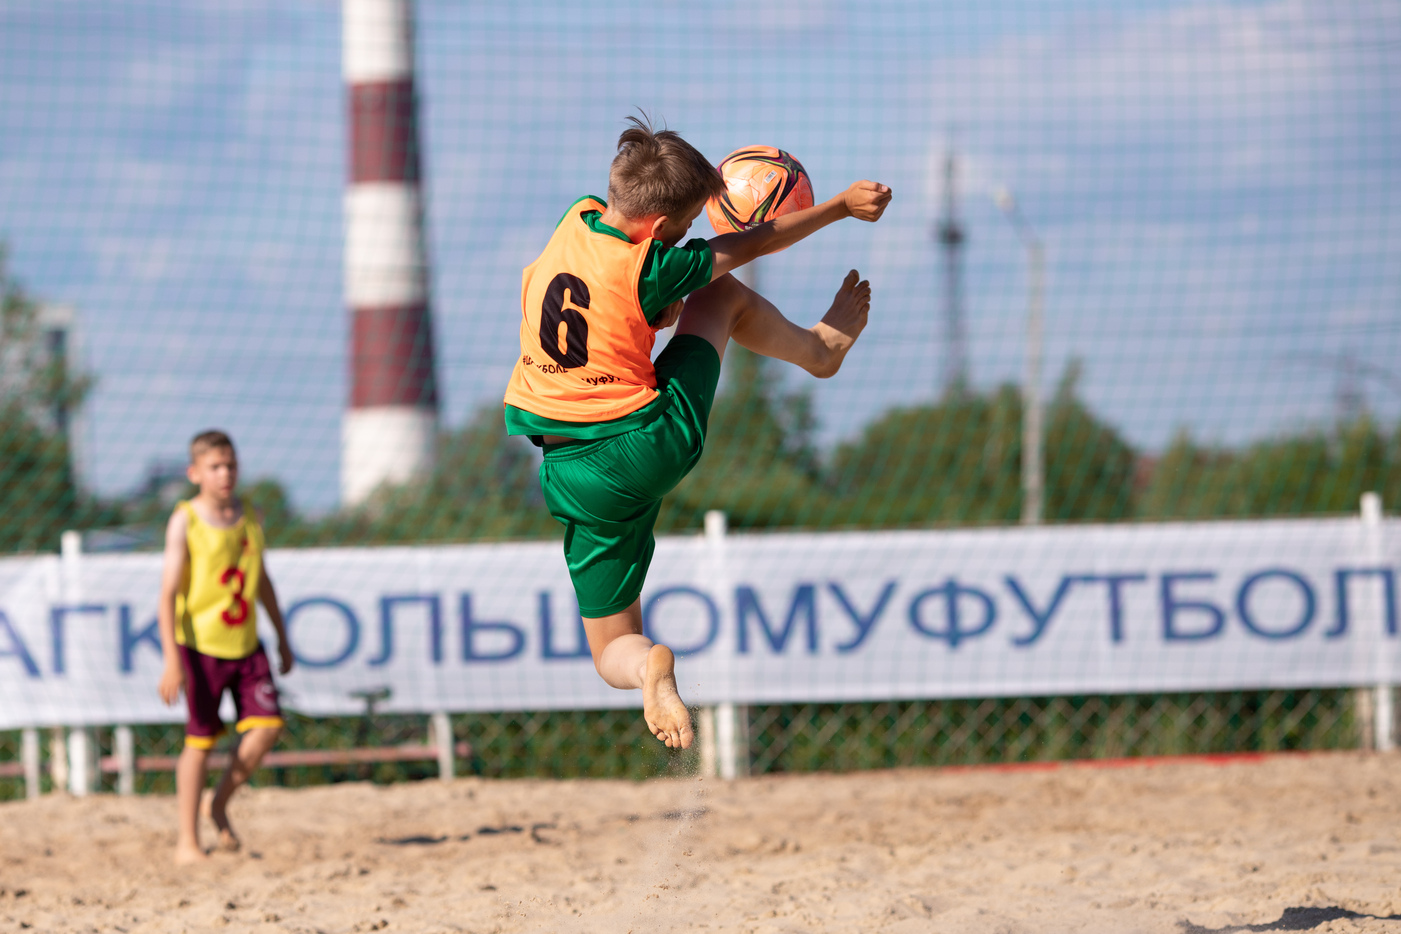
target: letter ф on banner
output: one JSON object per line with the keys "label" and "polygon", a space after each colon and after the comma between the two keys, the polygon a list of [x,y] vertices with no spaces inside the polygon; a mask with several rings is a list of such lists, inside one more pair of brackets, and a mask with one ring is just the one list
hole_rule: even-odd
{"label": "letter \u0444 on banner", "polygon": [[[974,587],[959,584],[951,577],[943,586],[922,591],[911,600],[908,612],[912,627],[924,636],[947,641],[951,650],[956,649],[961,641],[983,635],[992,627],[997,615],[996,603],[991,595]],[[921,610],[925,601],[937,597],[944,597],[946,629],[934,629],[923,618]],[[965,628],[960,611],[960,603],[970,599],[981,605],[982,617],[977,625]]]}

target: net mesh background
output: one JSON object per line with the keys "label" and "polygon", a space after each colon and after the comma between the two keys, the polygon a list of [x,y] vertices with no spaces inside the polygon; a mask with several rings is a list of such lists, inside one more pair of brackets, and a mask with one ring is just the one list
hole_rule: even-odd
{"label": "net mesh background", "polygon": [[[707,510],[724,510],[731,528],[833,530],[1015,524],[1022,516],[1022,392],[1031,278],[1028,236],[1044,246],[1045,521],[1065,523],[1353,514],[1366,490],[1393,510],[1401,496],[1401,8],[1386,3],[1058,3],[462,4],[422,0],[415,6],[416,78],[441,434],[433,473],[346,507],[340,494],[341,421],[350,391],[343,261],[348,128],[339,3],[71,2],[0,8],[0,551],[56,552],[62,530],[83,530],[86,550],[155,549],[182,481],[187,439],[216,424],[237,440],[247,500],[262,508],[273,547],[441,543],[558,537],[536,484],[537,453],[501,429],[501,395],[517,352],[520,277],[568,203],[604,192],[617,134],[639,108],[683,134],[715,162],[740,145],[775,144],[802,159],[820,199],[863,177],[891,184],[897,200],[877,226],[846,221],[756,265],[752,281],[795,321],[815,322],[849,267],[874,282],[872,321],[838,377],[822,382],[732,349],[703,462],[663,506],[658,533],[697,533]],[[759,771],[1355,745],[1362,733],[1350,691],[1320,690],[750,707],[751,767]],[[634,712],[464,714],[454,724],[482,775],[658,775],[685,763],[652,748]],[[284,748],[423,742],[424,717],[293,718]],[[280,770],[278,782],[413,777],[426,763]],[[178,726],[140,726],[139,755],[170,755],[179,747]],[[938,232],[952,220],[961,234],[955,295]],[[0,762],[18,759],[19,735],[0,732]],[[171,776],[150,773],[141,788],[165,789]]]}

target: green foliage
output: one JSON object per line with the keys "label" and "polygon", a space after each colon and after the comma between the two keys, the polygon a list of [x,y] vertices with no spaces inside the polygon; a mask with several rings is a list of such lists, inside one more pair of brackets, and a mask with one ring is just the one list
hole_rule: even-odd
{"label": "green foliage", "polygon": [[[1022,399],[1018,388],[1005,384],[985,396],[965,391],[947,395],[934,405],[895,409],[866,427],[858,441],[839,447],[832,467],[842,520],[833,523],[879,528],[948,524],[1014,524],[1021,515]],[[1121,519],[1133,514],[1132,485],[1136,454],[1114,429],[1097,419],[1075,394],[1081,367],[1072,361],[1047,412],[1045,436],[1046,520],[1054,522]]]}
{"label": "green foliage", "polygon": [[1,552],[56,550],[62,530],[111,523],[114,513],[80,497],[74,480],[68,442],[54,413],[66,411],[79,403],[91,384],[89,378],[69,373],[63,356],[48,353],[44,344],[38,305],[8,273],[5,248],[0,244],[0,548]]}
{"label": "green foliage", "polygon": [[832,479],[847,518],[843,525],[880,528],[916,526],[938,523],[974,523],[1015,522],[1020,512],[1021,415],[1019,393],[1009,385],[987,394],[953,393],[932,405],[893,409],[866,427],[857,441],[839,446],[833,462]]}
{"label": "green foliage", "polygon": [[1384,503],[1395,504],[1401,495],[1401,432],[1387,439],[1370,415],[1364,414],[1351,424],[1342,425],[1331,435],[1316,431],[1258,442],[1240,451],[1199,446],[1184,432],[1180,432],[1152,469],[1151,478],[1139,504],[1139,516],[1156,519],[1196,519],[1218,517],[1293,516],[1355,512],[1362,492],[1380,491]]}
{"label": "green foliage", "polygon": [[[316,522],[292,522],[289,512],[280,514],[279,521],[287,521],[286,533],[273,539],[280,545],[445,542],[539,537],[555,534],[559,527],[545,509],[537,481],[538,457],[524,439],[505,436],[500,408],[490,406],[480,411],[463,429],[442,434],[436,465],[431,475],[417,482],[381,489],[360,509],[340,513]],[[254,499],[261,508],[269,507]]]}
{"label": "green foliage", "polygon": [[707,509],[726,511],[732,527],[767,528],[806,524],[823,499],[816,452],[811,437],[815,426],[808,394],[784,395],[772,362],[734,344],[726,353],[727,384],[713,407],[707,431],[706,448],[700,464],[664,502],[657,522],[659,532],[700,527]]}
{"label": "green foliage", "polygon": [[81,403],[93,381],[87,375],[70,373],[64,356],[50,353],[44,342],[39,305],[9,273],[7,248],[0,242],[0,395],[7,404],[17,405],[32,418],[39,419],[58,410],[71,410]]}
{"label": "green foliage", "polygon": [[[253,508],[261,517],[263,528],[271,541],[281,542],[286,534],[299,523],[286,491],[279,482],[271,478],[262,478],[242,487],[240,495],[245,504]],[[192,487],[191,494],[196,491]]]}
{"label": "green foliage", "polygon": [[1067,366],[1048,411],[1045,448],[1046,522],[1122,520],[1134,513],[1134,476],[1138,455],[1116,430],[1097,418],[1083,403],[1076,392],[1082,369],[1078,360],[1072,360]]}
{"label": "green foliage", "polygon": [[1167,694],[895,701],[859,704],[794,704],[751,707],[751,768],[758,773],[821,771],[1257,751],[1356,748],[1359,729],[1347,689],[1309,689],[1305,690]]}
{"label": "green foliage", "polygon": [[72,526],[77,516],[77,496],[70,470],[67,445],[63,438],[40,430],[17,403],[11,402],[0,407],[0,551],[56,551],[61,531]]}
{"label": "green foliage", "polygon": [[[823,460],[812,441],[816,425],[810,392],[785,393],[778,365],[735,345],[727,354],[725,384],[712,410],[704,460],[664,502],[656,527],[661,534],[700,528],[706,510],[721,509],[735,528],[903,528],[1017,523],[1021,515],[1022,401],[1019,389],[1008,383],[983,393],[963,388],[931,404],[890,409]],[[1401,502],[1401,426],[1387,434],[1368,414],[1329,433],[1314,429],[1234,449],[1200,445],[1181,432],[1159,458],[1141,456],[1110,426],[1090,411],[1078,394],[1081,365],[1069,363],[1044,413],[1045,519],[1049,523],[1352,513],[1362,491],[1379,490],[1387,504]],[[272,542],[282,546],[450,542],[557,537],[560,527],[546,512],[538,485],[539,454],[521,439],[504,435],[499,408],[490,405],[460,429],[442,434],[436,469],[420,481],[381,489],[363,506],[314,520],[297,515],[280,483],[268,477],[243,486],[245,499],[262,512]],[[115,526],[150,532],[134,539],[155,545],[172,505],[168,489],[148,489],[125,502],[101,505],[82,497],[74,484],[66,439],[35,414],[81,399],[89,382],[54,369],[34,349],[37,332],[35,305],[4,273],[0,254],[5,319],[0,358],[6,365],[0,393],[0,551],[53,549],[63,528]]]}

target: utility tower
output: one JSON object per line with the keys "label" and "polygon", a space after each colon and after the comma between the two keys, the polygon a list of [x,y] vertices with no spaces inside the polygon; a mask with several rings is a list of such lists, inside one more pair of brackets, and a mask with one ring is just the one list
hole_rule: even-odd
{"label": "utility tower", "polygon": [[966,232],[957,215],[956,184],[956,160],[951,150],[945,156],[941,214],[934,231],[941,255],[944,288],[943,303],[943,335],[944,349],[943,384],[942,389],[945,396],[960,395],[968,385],[967,343],[962,290],[962,251],[967,239]]}

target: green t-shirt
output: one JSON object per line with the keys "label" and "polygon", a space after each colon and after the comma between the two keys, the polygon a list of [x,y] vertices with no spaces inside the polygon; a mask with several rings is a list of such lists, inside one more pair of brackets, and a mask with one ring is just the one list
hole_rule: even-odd
{"label": "green t-shirt", "polygon": [[[673,302],[710,283],[713,272],[713,254],[708,241],[702,238],[693,238],[680,247],[669,247],[657,240],[651,241],[639,276],[638,293],[641,308],[650,324]],[[661,397],[641,409],[616,419],[594,423],[567,422],[543,417],[508,404],[505,408],[505,421],[509,435],[529,435],[539,445],[541,435],[555,435],[582,440],[593,440],[614,436],[649,423],[660,413],[654,411]],[[596,210],[583,213],[583,221],[593,232],[631,242],[623,232],[601,221],[602,212]],[[564,213],[561,224],[582,200],[593,200],[606,204],[603,199],[586,197],[578,200]]]}

